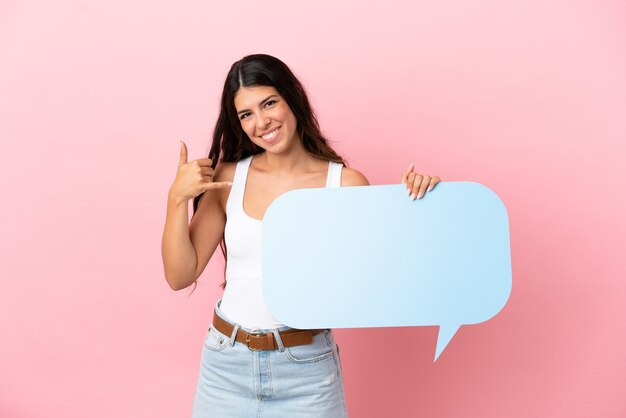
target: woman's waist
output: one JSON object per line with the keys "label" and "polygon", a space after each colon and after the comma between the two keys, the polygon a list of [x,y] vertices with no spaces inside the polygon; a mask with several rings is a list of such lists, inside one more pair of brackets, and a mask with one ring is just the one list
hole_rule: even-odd
{"label": "woman's waist", "polygon": [[290,328],[277,320],[266,307],[261,295],[254,295],[238,294],[234,292],[227,293],[225,290],[223,297],[216,305],[216,313],[225,320],[233,324],[237,324],[246,330],[287,329]]}

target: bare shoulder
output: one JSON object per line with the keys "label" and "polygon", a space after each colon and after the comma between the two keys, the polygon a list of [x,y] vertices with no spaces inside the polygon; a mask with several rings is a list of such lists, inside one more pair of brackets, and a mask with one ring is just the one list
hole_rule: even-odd
{"label": "bare shoulder", "polygon": [[347,167],[343,167],[341,177],[341,186],[365,186],[369,185],[368,179],[359,171],[355,169]]}

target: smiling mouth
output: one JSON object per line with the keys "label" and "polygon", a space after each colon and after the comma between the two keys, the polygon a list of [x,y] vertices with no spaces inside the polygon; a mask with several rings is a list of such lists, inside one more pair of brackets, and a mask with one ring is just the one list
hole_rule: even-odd
{"label": "smiling mouth", "polygon": [[280,127],[277,128],[271,132],[265,135],[262,135],[261,138],[266,141],[270,142],[277,136],[280,129]]}

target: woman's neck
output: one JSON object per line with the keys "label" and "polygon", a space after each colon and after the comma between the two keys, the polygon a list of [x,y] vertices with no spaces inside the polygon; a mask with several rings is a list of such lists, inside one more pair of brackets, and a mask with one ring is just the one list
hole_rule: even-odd
{"label": "woman's neck", "polygon": [[258,164],[257,168],[268,173],[278,175],[290,175],[310,171],[312,167],[319,159],[309,154],[300,143],[296,146],[292,147],[289,151],[281,153],[272,153],[267,151],[263,152],[255,158]]}

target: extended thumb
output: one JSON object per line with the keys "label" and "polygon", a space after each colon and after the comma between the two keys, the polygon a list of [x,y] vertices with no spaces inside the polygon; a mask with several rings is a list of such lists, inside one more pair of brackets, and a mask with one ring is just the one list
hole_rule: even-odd
{"label": "extended thumb", "polygon": [[185,163],[187,163],[187,150],[186,145],[181,139],[180,142],[181,146],[180,153],[179,165]]}

